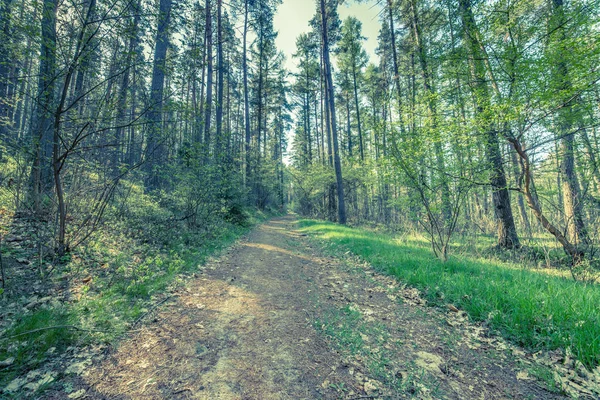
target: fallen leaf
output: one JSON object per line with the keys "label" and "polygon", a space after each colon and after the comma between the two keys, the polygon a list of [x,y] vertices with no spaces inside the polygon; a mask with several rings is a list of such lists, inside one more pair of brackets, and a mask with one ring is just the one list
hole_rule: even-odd
{"label": "fallen leaf", "polygon": [[378,392],[380,387],[379,382],[372,380],[368,380],[364,383],[363,387],[364,391],[370,396]]}
{"label": "fallen leaf", "polygon": [[24,388],[26,388],[34,392],[35,392],[41,387],[54,381],[55,379],[56,372],[46,372],[42,377],[41,379],[36,382],[32,382],[25,385]]}
{"label": "fallen leaf", "polygon": [[68,398],[71,399],[78,399],[84,396],[86,393],[85,389],[81,389],[77,391],[68,395]]}
{"label": "fallen leaf", "polygon": [[415,364],[420,367],[433,373],[442,374],[441,368],[440,367],[444,360],[438,355],[422,351],[416,353],[418,358],[415,360]]}
{"label": "fallen leaf", "polygon": [[91,364],[91,360],[85,360],[80,362],[76,362],[72,364],[65,370],[65,374],[69,374],[82,375],[86,368]]}
{"label": "fallen leaf", "polygon": [[14,357],[10,357],[2,361],[0,361],[0,367],[5,367],[9,366],[13,364],[15,359]]}
{"label": "fallen leaf", "polygon": [[13,380],[4,388],[4,392],[7,393],[12,393],[17,391],[27,382],[26,378],[20,378],[18,377]]}
{"label": "fallen leaf", "polygon": [[528,373],[527,371],[519,371],[518,373],[517,371],[516,378],[519,380],[530,380],[532,379]]}

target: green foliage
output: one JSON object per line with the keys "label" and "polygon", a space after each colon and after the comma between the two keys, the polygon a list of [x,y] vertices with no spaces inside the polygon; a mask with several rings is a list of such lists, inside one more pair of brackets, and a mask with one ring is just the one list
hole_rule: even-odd
{"label": "green foliage", "polygon": [[333,169],[319,164],[313,164],[302,170],[298,170],[294,169],[290,171],[292,178],[292,183],[295,195],[294,202],[291,207],[302,215],[326,217],[327,213],[326,205],[323,200],[329,193],[335,182],[335,177]]}
{"label": "green foliage", "polygon": [[[267,215],[244,208],[235,200],[228,201],[218,200],[215,206],[200,203],[198,207],[210,207],[216,213],[203,220],[198,219],[199,226],[179,217],[189,198],[181,197],[182,189],[174,191],[179,195],[171,195],[164,192],[148,194],[138,182],[126,181],[107,209],[105,226],[92,240],[71,252],[46,279],[50,288],[64,284],[64,278],[69,280],[71,293],[69,302],[53,300],[18,316],[0,338],[0,360],[14,357],[13,365],[0,370],[0,388],[15,379],[43,366],[44,361],[68,347],[100,342],[114,342],[155,304],[166,296],[171,289],[185,283],[185,279],[200,270],[207,259],[229,245],[256,223],[264,220]],[[64,327],[66,324],[83,330]],[[61,327],[45,329],[54,326]]]}
{"label": "green foliage", "polygon": [[315,235],[335,252],[350,251],[372,264],[378,271],[395,276],[410,285],[421,289],[431,304],[451,303],[467,312],[474,321],[487,321],[490,327],[516,343],[535,350],[570,349],[575,356],[589,368],[600,364],[600,312],[597,307],[600,302],[600,287],[517,267],[509,264],[476,259],[464,256],[459,259],[452,257],[444,263],[432,257],[425,247],[416,243],[402,242],[391,236],[361,229],[354,229],[328,223],[306,220],[302,222],[303,231]]}

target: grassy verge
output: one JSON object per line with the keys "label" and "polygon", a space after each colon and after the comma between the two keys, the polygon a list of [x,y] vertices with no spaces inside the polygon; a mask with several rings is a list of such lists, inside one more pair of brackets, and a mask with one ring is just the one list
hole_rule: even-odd
{"label": "grassy verge", "polygon": [[[44,265],[40,272],[45,275],[35,278],[43,282],[32,282],[28,284],[43,287],[43,295],[16,296],[1,298],[0,308],[6,306],[0,317],[10,319],[10,324],[0,334],[0,389],[0,396],[17,397],[26,392],[32,393],[44,389],[62,377],[60,361],[52,368],[50,361],[75,352],[77,348],[100,343],[114,343],[141,317],[146,315],[153,306],[168,296],[169,291],[182,284],[206,262],[209,257],[214,256],[250,230],[252,226],[266,219],[267,215],[254,213],[244,226],[221,221],[213,222],[209,229],[193,230],[178,226],[149,241],[144,239],[145,235],[134,235],[128,228],[132,220],[118,221],[117,217],[93,241],[77,249],[61,265]],[[46,374],[50,368],[54,369],[50,375]]]}
{"label": "grassy verge", "polygon": [[421,289],[429,302],[435,304],[451,303],[467,312],[473,320],[487,322],[490,327],[515,343],[534,350],[569,349],[585,365],[590,368],[600,365],[600,286],[582,283],[521,268],[509,264],[465,257],[452,258],[444,263],[433,257],[427,247],[412,242],[402,243],[392,236],[358,228],[350,228],[322,221],[304,220],[300,222],[303,231],[322,240],[323,244],[335,252],[349,251],[363,258],[380,272],[392,275],[412,286]]}

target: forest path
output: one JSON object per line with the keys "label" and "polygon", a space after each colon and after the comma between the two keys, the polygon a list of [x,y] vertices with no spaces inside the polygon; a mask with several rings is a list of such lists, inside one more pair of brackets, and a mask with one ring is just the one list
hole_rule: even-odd
{"label": "forest path", "polygon": [[298,231],[293,215],[273,219],[253,230],[247,237],[204,268],[201,274],[155,312],[154,320],[122,342],[103,362],[89,368],[76,389],[84,388],[88,399],[304,399],[473,398],[558,398],[520,368],[512,353],[495,345],[496,339],[476,338],[477,327],[470,327],[456,315],[425,306],[415,290],[404,288],[392,279],[378,275],[367,266],[359,266],[326,256]]}

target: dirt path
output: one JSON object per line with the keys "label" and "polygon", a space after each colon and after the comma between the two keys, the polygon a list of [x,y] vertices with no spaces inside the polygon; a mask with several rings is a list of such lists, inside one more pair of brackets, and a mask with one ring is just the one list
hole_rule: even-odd
{"label": "dirt path", "polygon": [[499,346],[497,339],[483,337],[457,313],[447,313],[424,306],[416,291],[401,287],[389,278],[378,276],[366,267],[326,257],[296,230],[294,217],[276,218],[255,229],[248,237],[211,264],[184,289],[180,290],[151,317],[145,327],[133,334],[102,362],[88,368],[72,392],[93,399],[262,399],[457,398],[466,399],[533,398],[559,398],[521,368],[512,351]]}

